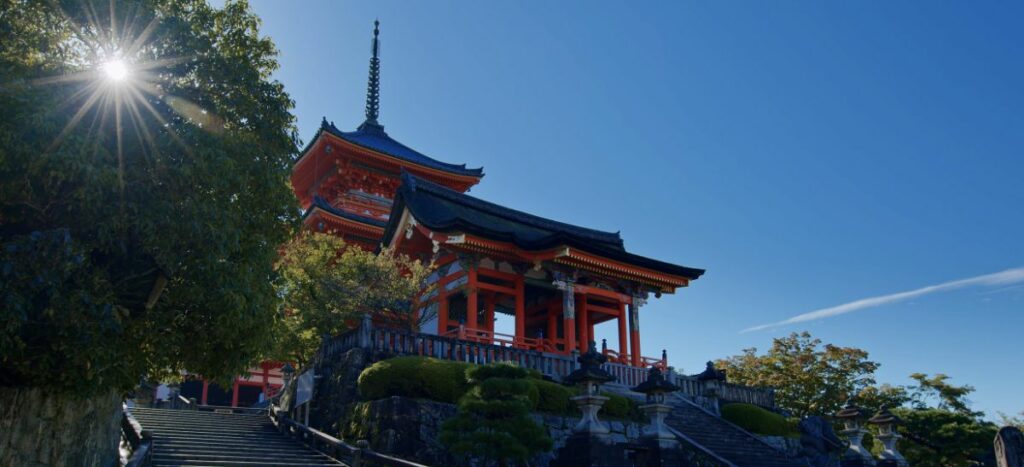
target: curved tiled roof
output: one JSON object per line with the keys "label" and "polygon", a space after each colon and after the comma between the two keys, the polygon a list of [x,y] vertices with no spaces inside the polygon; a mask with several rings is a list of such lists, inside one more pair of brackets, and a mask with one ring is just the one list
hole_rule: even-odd
{"label": "curved tiled roof", "polygon": [[407,208],[419,223],[434,231],[443,232],[461,231],[493,240],[510,242],[521,248],[534,251],[566,245],[611,259],[694,280],[703,274],[704,270],[675,265],[633,254],[626,251],[619,233],[605,232],[555,221],[505,207],[464,194],[403,172],[402,183],[397,192],[388,226],[385,231],[384,240],[389,242],[401,221],[401,211]]}
{"label": "curved tiled roof", "polygon": [[[358,127],[356,131],[349,132],[341,131],[333,123],[329,123],[324,119],[318,132],[310,144],[318,138],[321,132],[327,132],[352,144],[422,166],[458,175],[480,177],[484,176],[482,168],[469,169],[465,164],[451,164],[442,162],[425,155],[393,139],[386,133],[381,125],[365,122]],[[302,151],[302,158],[307,153],[309,146]]]}

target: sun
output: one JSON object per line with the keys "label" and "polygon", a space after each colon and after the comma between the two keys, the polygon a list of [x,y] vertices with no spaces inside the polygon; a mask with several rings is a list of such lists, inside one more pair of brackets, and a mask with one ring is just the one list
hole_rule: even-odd
{"label": "sun", "polygon": [[116,82],[124,81],[129,76],[129,69],[123,60],[119,59],[113,59],[104,63],[101,67],[101,69],[108,80]]}

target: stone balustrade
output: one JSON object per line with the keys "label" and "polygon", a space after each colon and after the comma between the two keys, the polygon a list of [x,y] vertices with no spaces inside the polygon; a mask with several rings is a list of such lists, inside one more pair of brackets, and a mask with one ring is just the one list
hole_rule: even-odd
{"label": "stone balustrade", "polygon": [[[370,350],[374,356],[395,356],[414,355],[483,365],[495,362],[512,362],[521,367],[536,370],[559,382],[576,368],[575,355],[565,355],[464,340],[456,338],[383,327],[375,327],[367,317],[353,330],[325,340],[314,359],[314,364],[358,347]],[[723,401],[751,404],[770,409],[775,408],[774,391],[770,389],[754,388],[717,382],[715,389],[716,397]],[[617,378],[616,384],[627,387],[636,386],[647,378],[647,369],[619,363],[607,362],[601,367]],[[670,382],[680,387],[680,393],[690,397],[707,396],[708,383],[690,376],[680,375],[670,369],[666,375]]]}

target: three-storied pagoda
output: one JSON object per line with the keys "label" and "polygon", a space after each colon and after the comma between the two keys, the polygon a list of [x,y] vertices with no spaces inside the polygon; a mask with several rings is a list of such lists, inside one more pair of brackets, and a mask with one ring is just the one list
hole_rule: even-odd
{"label": "three-storied pagoda", "polygon": [[[594,337],[594,326],[614,320],[618,333],[618,350],[605,350],[612,361],[635,366],[664,365],[664,359],[641,357],[640,309],[650,294],[671,293],[703,275],[703,270],[671,264],[627,252],[619,234],[570,225],[494,204],[464,194],[484,176],[482,170],[437,161],[391,138],[379,122],[379,24],[375,22],[365,120],[354,132],[344,132],[326,121],[295,163],[291,182],[305,212],[304,223],[311,230],[336,233],[348,241],[368,249],[386,247],[433,264],[430,292],[419,299],[422,314],[436,317],[420,330],[474,341],[562,354],[585,348]],[[515,319],[514,336],[495,333],[494,322],[498,314]]]}

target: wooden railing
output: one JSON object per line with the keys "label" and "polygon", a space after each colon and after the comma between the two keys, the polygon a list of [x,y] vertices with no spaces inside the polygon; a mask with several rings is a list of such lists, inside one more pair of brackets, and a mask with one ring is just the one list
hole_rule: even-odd
{"label": "wooden railing", "polygon": [[460,327],[449,331],[442,335],[445,337],[454,338],[471,342],[506,347],[511,347],[523,349],[543,351],[545,348],[545,339],[539,338],[530,338],[519,336],[511,335],[480,329],[467,328],[461,325]]}
{"label": "wooden railing", "polygon": [[421,464],[397,458],[373,451],[365,440],[359,440],[354,447],[341,440],[291,419],[286,413],[274,405],[269,412],[272,421],[279,430],[286,435],[300,440],[313,449],[334,459],[345,462],[352,467],[362,467],[372,465],[379,465],[393,467],[428,467]]}
{"label": "wooden railing", "polygon": [[[566,355],[538,350],[537,339],[523,338],[522,347],[510,345],[517,342],[514,336],[476,331],[472,332],[465,328],[452,335],[438,335],[419,333],[398,329],[373,326],[367,316],[356,329],[324,341],[313,364],[358,347],[370,350],[376,358],[404,355],[413,355],[478,364],[487,364],[495,362],[512,362],[519,366],[538,371],[558,382],[577,368],[576,353]],[[680,392],[690,397],[708,396],[711,382],[700,381],[693,377],[676,374],[667,364],[666,358],[657,359],[649,357],[641,359],[647,367],[638,367],[622,362],[626,356],[608,349],[604,351],[610,361],[604,364],[603,368],[617,378],[616,384],[633,387],[646,380],[650,366],[659,367],[671,382],[681,387]],[[775,409],[773,390],[714,382],[716,396],[725,401],[747,403],[770,409]]]}

